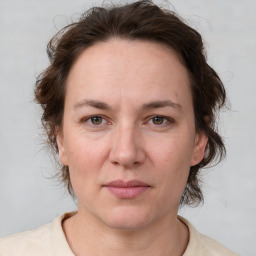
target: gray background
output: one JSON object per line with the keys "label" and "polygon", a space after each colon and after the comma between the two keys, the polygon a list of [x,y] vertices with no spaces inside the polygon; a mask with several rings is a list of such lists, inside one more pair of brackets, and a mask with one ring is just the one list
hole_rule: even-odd
{"label": "gray background", "polygon": [[[49,179],[56,171],[55,165],[43,148],[42,130],[40,126],[40,109],[33,101],[33,91],[35,78],[48,64],[45,48],[48,41],[54,33],[72,20],[76,20],[83,11],[98,1],[64,0],[47,1],[31,0],[0,0],[0,137],[0,237],[33,228],[48,222],[65,211],[75,210],[75,204],[55,180]],[[184,208],[179,213],[187,218],[202,232],[216,239],[238,253],[248,256],[256,255],[255,243],[256,239],[256,174],[255,170],[256,162],[256,137],[255,133],[256,121],[255,115],[256,105],[255,97],[256,93],[255,79],[256,39],[256,1],[250,0],[241,1],[237,0],[214,1],[210,0],[173,0],[172,3],[177,12],[189,21],[191,25],[202,33],[205,43],[209,62],[219,74],[225,84],[231,105],[231,111],[226,111],[221,114],[220,131],[225,138],[228,154],[226,160],[216,167],[203,171],[205,202],[204,206],[196,208]],[[162,5],[167,5],[163,0]]]}

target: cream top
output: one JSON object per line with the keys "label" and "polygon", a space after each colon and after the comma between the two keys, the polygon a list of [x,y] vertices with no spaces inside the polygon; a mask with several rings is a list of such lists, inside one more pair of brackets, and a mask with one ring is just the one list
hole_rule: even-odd
{"label": "cream top", "polygon": [[[75,256],[71,250],[66,239],[62,226],[62,221],[75,213],[66,213],[61,216],[54,219],[53,222],[42,226],[36,229],[16,234],[0,239],[0,256],[71,256]],[[179,216],[178,218],[189,228],[189,242],[186,250],[183,256],[238,256],[237,254],[233,253],[229,250],[214,240],[196,231],[189,221]]]}

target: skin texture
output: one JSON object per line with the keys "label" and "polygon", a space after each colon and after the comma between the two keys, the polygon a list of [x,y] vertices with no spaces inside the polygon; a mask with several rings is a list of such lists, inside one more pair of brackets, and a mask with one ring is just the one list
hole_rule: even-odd
{"label": "skin texture", "polygon": [[[188,242],[188,231],[177,218],[177,214],[180,198],[185,187],[190,167],[200,162],[204,155],[207,138],[203,133],[196,133],[189,76],[187,71],[180,61],[175,52],[160,44],[145,41],[116,39],[98,43],[85,50],[79,57],[73,66],[68,77],[64,113],[63,126],[57,136],[60,161],[69,166],[72,185],[78,200],[78,213],[65,221],[63,225],[70,247],[78,256],[86,252],[92,255],[182,255]],[[105,185],[115,180],[129,181],[136,179],[149,185],[145,192],[133,198],[119,198],[108,190]],[[92,119],[92,115],[98,116]]]}

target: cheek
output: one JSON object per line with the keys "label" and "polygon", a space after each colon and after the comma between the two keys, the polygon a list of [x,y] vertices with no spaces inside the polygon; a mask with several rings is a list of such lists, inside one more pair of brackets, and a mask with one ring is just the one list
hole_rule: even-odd
{"label": "cheek", "polygon": [[171,135],[161,139],[156,144],[155,140],[153,146],[151,144],[150,151],[150,156],[155,159],[153,160],[167,166],[173,166],[171,167],[176,168],[181,167],[179,168],[183,169],[186,167],[190,167],[191,157],[192,159],[193,153],[193,140],[191,136],[187,133],[177,134],[178,133]]}
{"label": "cheek", "polygon": [[105,139],[97,140],[91,139],[87,137],[78,135],[80,136],[71,137],[66,146],[67,150],[67,155],[70,173],[71,182],[76,195],[78,196],[82,191],[87,190],[93,190],[93,184],[97,184],[100,171],[108,153],[107,147],[107,143]]}
{"label": "cheek", "polygon": [[99,178],[104,160],[106,156],[106,150],[105,143],[102,141],[98,143],[94,141],[87,139],[82,139],[81,136],[79,140],[73,140],[68,149],[68,156],[70,177],[72,186],[76,196],[80,202],[92,202],[96,200],[95,195],[99,192],[98,190],[100,182]]}
{"label": "cheek", "polygon": [[92,137],[86,136],[83,134],[78,133],[74,136],[70,136],[70,137],[66,146],[67,152],[67,156],[69,164],[69,166],[78,167],[79,170],[81,168],[88,169],[87,166],[100,165],[107,153],[107,138],[105,138],[97,139]]}
{"label": "cheek", "polygon": [[154,164],[156,169],[155,173],[158,184],[162,184],[162,189],[168,197],[172,194],[172,196],[179,197],[182,193],[186,184],[190,169],[190,163],[193,152],[193,148],[192,143],[188,136],[182,136],[176,135],[175,138],[167,138],[151,148],[151,153],[150,153],[152,161]]}

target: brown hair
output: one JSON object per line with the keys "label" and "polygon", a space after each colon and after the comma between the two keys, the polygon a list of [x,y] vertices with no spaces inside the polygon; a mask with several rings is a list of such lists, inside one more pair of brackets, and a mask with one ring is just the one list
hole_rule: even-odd
{"label": "brown hair", "polygon": [[[175,50],[178,54],[191,76],[191,84],[195,117],[195,124],[197,131],[202,131],[207,135],[208,139],[205,156],[199,164],[191,167],[186,187],[180,201],[181,204],[196,205],[203,201],[203,197],[199,182],[199,169],[218,159],[220,161],[225,154],[225,148],[222,140],[216,129],[216,116],[219,110],[225,103],[226,97],[225,90],[221,81],[217,74],[206,62],[202,40],[200,34],[189,26],[178,15],[172,11],[161,8],[156,5],[150,0],[143,0],[121,6],[112,6],[107,8],[97,7],[92,8],[83,14],[78,22],[71,24],[64,28],[52,38],[47,47],[47,51],[50,62],[49,66],[37,79],[35,93],[36,101],[42,106],[43,110],[42,123],[47,133],[49,146],[50,144],[57,154],[58,149],[56,141],[56,128],[61,128],[62,124],[64,105],[66,81],[71,67],[82,51],[95,43],[109,40],[111,38],[124,38],[130,40],[144,40],[156,42],[163,44]],[[71,195],[74,195],[70,179],[68,166],[62,166],[61,177],[65,183]]]}

